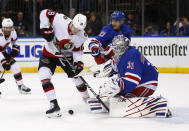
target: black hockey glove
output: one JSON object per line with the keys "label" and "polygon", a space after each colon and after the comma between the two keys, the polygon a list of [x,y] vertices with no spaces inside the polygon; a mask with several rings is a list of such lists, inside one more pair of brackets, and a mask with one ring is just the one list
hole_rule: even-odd
{"label": "black hockey glove", "polygon": [[8,59],[5,59],[1,60],[1,63],[4,69],[6,70],[10,70],[10,64]]}
{"label": "black hockey glove", "polygon": [[83,70],[84,64],[82,61],[77,61],[79,62],[74,62],[75,71],[75,75],[77,75]]}
{"label": "black hockey glove", "polygon": [[19,46],[18,45],[14,45],[13,44],[12,49],[10,56],[13,58],[17,56],[19,52]]}
{"label": "black hockey glove", "polygon": [[54,32],[52,28],[44,28],[40,30],[43,37],[45,39],[49,42],[52,41],[52,40],[54,36]]}

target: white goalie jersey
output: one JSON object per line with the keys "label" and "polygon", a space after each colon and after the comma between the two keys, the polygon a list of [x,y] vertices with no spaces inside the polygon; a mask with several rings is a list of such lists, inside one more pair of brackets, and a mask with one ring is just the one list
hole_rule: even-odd
{"label": "white goalie jersey", "polygon": [[[47,10],[42,10],[40,14],[40,29],[53,27],[52,28],[54,32],[54,39],[50,42],[46,42],[43,50],[43,54],[49,57],[59,58],[63,56],[60,53],[60,51],[57,47],[58,42],[66,40],[70,40],[74,45],[74,46],[72,49],[68,50],[60,50],[63,51],[64,52],[67,57],[68,55],[68,57],[73,55],[73,58],[74,62],[80,61],[82,60],[83,48],[83,44],[87,39],[88,37],[85,31],[79,31],[76,35],[72,35],[70,34],[69,25],[71,24],[72,20],[63,14],[57,13],[57,12],[46,9]],[[48,18],[51,17],[50,19]]]}

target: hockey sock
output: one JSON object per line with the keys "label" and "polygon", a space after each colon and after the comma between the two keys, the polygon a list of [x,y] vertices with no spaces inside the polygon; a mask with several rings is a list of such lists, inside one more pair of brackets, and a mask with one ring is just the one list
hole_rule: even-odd
{"label": "hockey sock", "polygon": [[43,89],[47,97],[47,98],[49,101],[50,103],[52,100],[56,100],[56,97],[53,84],[51,83],[50,79],[44,79],[46,80],[41,80]]}
{"label": "hockey sock", "polygon": [[89,97],[88,90],[87,91],[87,87],[83,82],[83,84],[76,86],[82,97],[85,98]]}
{"label": "hockey sock", "polygon": [[15,74],[14,73],[14,77],[18,86],[22,85],[23,83],[22,79],[22,75],[20,71],[19,73]]}
{"label": "hockey sock", "polygon": [[72,79],[76,86],[78,90],[83,98],[88,98],[89,96],[87,89],[87,85],[86,87],[85,83],[83,83],[83,81],[79,78],[74,78]]}

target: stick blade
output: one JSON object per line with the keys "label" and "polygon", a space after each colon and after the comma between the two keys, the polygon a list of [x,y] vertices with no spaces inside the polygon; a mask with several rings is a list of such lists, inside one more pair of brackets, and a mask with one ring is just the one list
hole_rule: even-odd
{"label": "stick blade", "polygon": [[0,84],[4,82],[6,80],[3,78],[1,79],[0,80]]}

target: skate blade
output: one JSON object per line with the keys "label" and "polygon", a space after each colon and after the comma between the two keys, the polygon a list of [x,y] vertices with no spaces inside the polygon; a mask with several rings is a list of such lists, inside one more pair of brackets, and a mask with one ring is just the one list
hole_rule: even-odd
{"label": "skate blade", "polygon": [[48,114],[47,115],[48,118],[58,118],[62,116],[61,112],[59,111],[56,112]]}
{"label": "skate blade", "polygon": [[20,94],[31,94],[31,92],[19,91]]}

